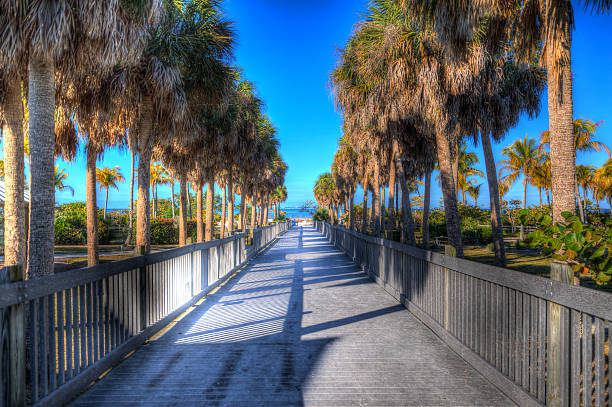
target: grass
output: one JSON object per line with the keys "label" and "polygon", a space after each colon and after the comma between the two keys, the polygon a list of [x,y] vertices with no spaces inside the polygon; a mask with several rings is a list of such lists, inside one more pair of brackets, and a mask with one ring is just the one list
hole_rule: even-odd
{"label": "grass", "polygon": [[[540,256],[536,251],[532,250],[510,251],[506,250],[506,255],[507,263],[506,268],[546,278],[550,278],[550,266],[552,259],[547,257]],[[477,262],[491,265],[495,265],[494,253],[484,247],[474,246],[466,246],[464,249],[464,255],[465,259]],[[612,294],[612,283],[605,286],[598,286],[591,278],[581,277],[580,286],[607,292]]]}
{"label": "grass", "polygon": [[[507,268],[514,270],[547,278],[549,277],[551,258],[543,257],[532,251],[506,251]],[[494,253],[483,247],[475,246],[467,246],[464,250],[464,257],[469,260],[492,265],[495,265],[495,260]]]}

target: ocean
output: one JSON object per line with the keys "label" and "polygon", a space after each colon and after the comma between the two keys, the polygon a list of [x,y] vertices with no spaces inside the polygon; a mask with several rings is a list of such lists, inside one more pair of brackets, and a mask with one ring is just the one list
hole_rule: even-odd
{"label": "ocean", "polygon": [[288,218],[295,219],[311,219],[315,211],[314,209],[309,209],[305,210],[301,208],[281,208],[281,212],[286,212]]}

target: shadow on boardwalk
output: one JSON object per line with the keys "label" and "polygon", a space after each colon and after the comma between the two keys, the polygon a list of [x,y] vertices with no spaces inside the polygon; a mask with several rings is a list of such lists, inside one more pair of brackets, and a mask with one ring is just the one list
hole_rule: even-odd
{"label": "shadow on boardwalk", "polygon": [[421,405],[513,405],[509,401],[393,299],[371,281],[340,252],[330,245],[315,230],[299,228],[288,233],[215,294],[211,295],[162,337],[149,343],[113,370],[74,403],[79,406],[94,405],[302,406]]}

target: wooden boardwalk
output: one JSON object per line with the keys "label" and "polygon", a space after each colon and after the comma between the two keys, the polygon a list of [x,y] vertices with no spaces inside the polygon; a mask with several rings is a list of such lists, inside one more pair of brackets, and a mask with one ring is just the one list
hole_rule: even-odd
{"label": "wooden boardwalk", "polygon": [[504,406],[515,405],[377,285],[371,281],[344,255],[311,228],[292,229],[218,291],[210,296],[161,337],[143,346],[74,402],[75,406],[109,405],[246,406]]}

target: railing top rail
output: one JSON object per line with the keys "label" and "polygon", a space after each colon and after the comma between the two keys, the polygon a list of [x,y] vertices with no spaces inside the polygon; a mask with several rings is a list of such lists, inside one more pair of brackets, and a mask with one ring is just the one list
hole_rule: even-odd
{"label": "railing top rail", "polygon": [[453,270],[457,272],[541,298],[601,318],[612,321],[612,295],[599,291],[582,287],[571,285],[553,280],[516,271],[463,259],[452,257],[396,242],[361,234],[343,227],[327,225],[364,241],[393,249],[437,265]]}
{"label": "railing top rail", "polygon": [[6,284],[0,284],[0,308],[6,307],[52,294],[58,291],[90,283],[111,276],[188,254],[197,251],[219,246],[244,237],[244,232],[221,240],[214,240],[209,242],[199,243],[149,254],[142,256],[138,256],[85,268],[72,270],[61,273],[19,282]]}

